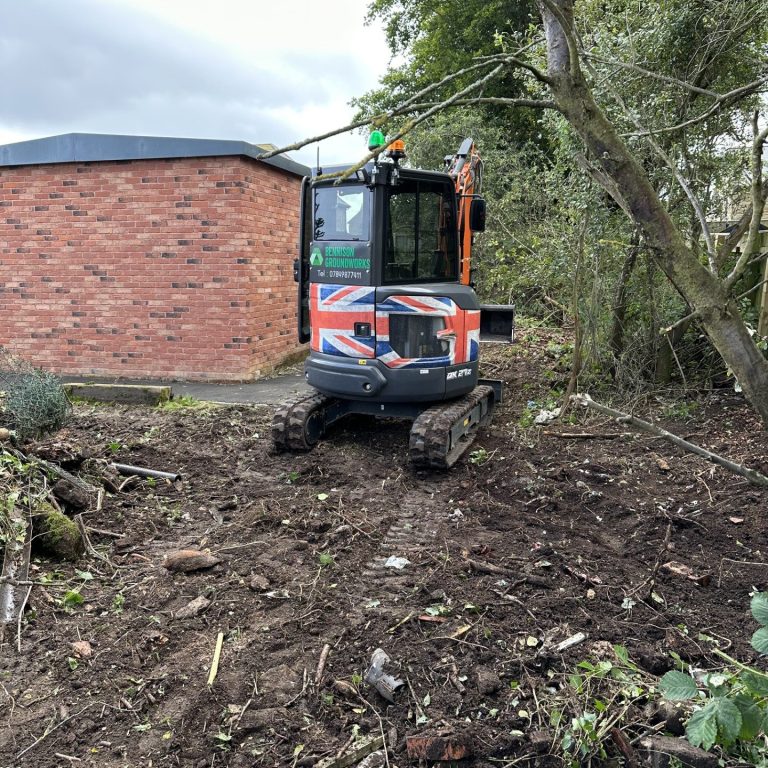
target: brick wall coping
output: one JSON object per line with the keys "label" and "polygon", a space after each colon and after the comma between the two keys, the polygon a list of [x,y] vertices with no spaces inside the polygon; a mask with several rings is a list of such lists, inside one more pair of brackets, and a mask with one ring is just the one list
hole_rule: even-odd
{"label": "brick wall coping", "polygon": [[[264,150],[246,141],[100,134],[71,133],[13,143],[0,146],[0,167],[62,163],[205,157],[234,156],[244,156],[259,159]],[[309,176],[310,169],[286,157],[277,156],[261,161],[286,172],[298,176]]]}

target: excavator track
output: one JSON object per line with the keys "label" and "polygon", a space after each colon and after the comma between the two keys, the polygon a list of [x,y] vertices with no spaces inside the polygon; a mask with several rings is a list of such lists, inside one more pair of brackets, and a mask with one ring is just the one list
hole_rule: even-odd
{"label": "excavator track", "polygon": [[470,446],[478,429],[490,421],[495,403],[494,391],[491,386],[477,386],[470,394],[459,399],[428,408],[414,421],[410,434],[409,457],[413,466],[436,469],[450,469]]}
{"label": "excavator track", "polygon": [[336,401],[316,392],[315,394],[305,395],[284,404],[275,412],[272,422],[272,436],[274,448],[280,451],[304,451],[311,450],[323,434],[325,427],[325,409]]}

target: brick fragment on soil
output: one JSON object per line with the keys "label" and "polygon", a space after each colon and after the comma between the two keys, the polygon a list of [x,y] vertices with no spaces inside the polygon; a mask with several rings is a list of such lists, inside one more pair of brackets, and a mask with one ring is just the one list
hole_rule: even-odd
{"label": "brick fragment on soil", "polygon": [[93,650],[91,645],[88,641],[80,640],[72,643],[71,646],[72,650],[77,657],[86,659],[91,657],[93,654]]}
{"label": "brick fragment on soil", "polygon": [[180,572],[184,573],[211,568],[219,563],[220,559],[206,552],[190,549],[178,550],[167,553],[163,565],[167,570],[174,572]]}
{"label": "brick fragment on soil", "polygon": [[460,733],[456,734],[423,734],[407,736],[406,740],[407,752],[410,759],[421,759],[433,761],[445,761],[461,760],[471,757],[473,753],[471,738],[468,734]]}

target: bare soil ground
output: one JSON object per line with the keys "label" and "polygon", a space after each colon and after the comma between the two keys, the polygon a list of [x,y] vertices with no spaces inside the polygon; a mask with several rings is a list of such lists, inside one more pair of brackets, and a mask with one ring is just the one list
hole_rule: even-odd
{"label": "bare soil ground", "polygon": [[[356,418],[307,455],[272,454],[269,408],[158,409],[78,405],[71,425],[32,450],[75,469],[84,454],[181,473],[180,483],[133,481],[85,516],[101,558],[87,556],[75,564],[35,558],[33,586],[17,652],[15,631],[0,650],[0,766],[307,766],[338,753],[355,737],[386,735],[390,766],[413,765],[406,753],[406,736],[443,730],[471,738],[474,754],[465,765],[562,765],[560,743],[572,716],[590,705],[567,685],[579,661],[614,658],[611,644],[622,644],[647,683],[674,665],[670,652],[704,667],[717,665],[711,642],[751,663],[749,591],[768,587],[766,491],[657,439],[641,435],[574,439],[556,433],[620,434],[623,429],[603,418],[578,414],[578,423],[523,427],[567,375],[559,368],[556,335],[538,331],[513,348],[487,355],[486,371],[506,380],[507,400],[473,447],[476,451],[448,474],[415,473],[407,465],[408,424]],[[638,407],[637,414],[658,417],[674,432],[768,473],[764,434],[739,395],[719,390],[705,396],[699,408]],[[375,648],[387,651],[404,683],[389,702],[362,680]],[[206,570],[173,574],[162,565],[167,552],[187,548],[207,550],[221,562]],[[633,738],[650,723],[640,695],[624,707],[620,723]],[[225,636],[216,680],[206,684],[219,632]],[[671,559],[688,566],[699,581],[669,573],[660,566]],[[199,612],[184,619],[184,608],[201,596],[210,602]],[[619,765],[620,754],[608,739],[604,764]],[[556,645],[579,632],[585,640],[561,652]],[[410,561],[402,570],[384,566],[390,555]],[[322,649],[331,647],[322,674],[316,679]],[[72,590],[82,593],[82,605],[66,597]],[[555,706],[569,717],[551,722]]]}

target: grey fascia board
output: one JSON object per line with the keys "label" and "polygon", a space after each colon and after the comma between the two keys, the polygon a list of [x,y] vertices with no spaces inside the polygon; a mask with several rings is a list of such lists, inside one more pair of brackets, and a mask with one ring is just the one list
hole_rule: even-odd
{"label": "grey fascia board", "polygon": [[[37,165],[76,162],[96,162],[151,159],[234,156],[244,156],[259,160],[264,151],[246,141],[96,134],[72,133],[9,144],[0,146],[0,167],[7,166]],[[283,156],[277,156],[261,161],[276,168],[301,177],[309,175],[309,168]]]}

